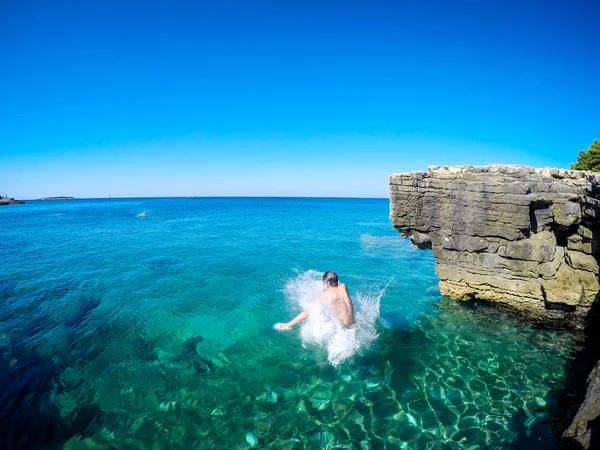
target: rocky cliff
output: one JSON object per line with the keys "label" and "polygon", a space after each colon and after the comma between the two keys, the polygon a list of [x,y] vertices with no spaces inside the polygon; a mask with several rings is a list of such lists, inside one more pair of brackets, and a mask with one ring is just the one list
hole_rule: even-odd
{"label": "rocky cliff", "polygon": [[414,172],[391,175],[389,179],[391,203],[390,219],[393,225],[419,247],[432,249],[436,259],[436,272],[440,279],[440,288],[443,294],[462,299],[479,298],[507,305],[532,319],[576,328],[580,327],[599,291],[598,274],[600,198],[600,176],[586,172],[555,169],[537,169],[521,166],[492,165],[484,167],[457,166],[453,167],[431,167],[428,172]]}
{"label": "rocky cliff", "polygon": [[[600,174],[556,169],[537,169],[523,166],[491,165],[483,167],[460,166],[446,167],[430,167],[428,171],[396,174],[390,176],[390,220],[397,229],[419,247],[432,249],[436,262],[436,269],[442,294],[461,299],[483,299],[503,305],[522,316],[540,323],[583,331],[587,323],[588,345],[597,346],[590,334],[590,312],[599,293],[600,219]],[[586,448],[593,448],[600,435],[600,363],[589,376],[586,396],[573,422],[564,434]]]}

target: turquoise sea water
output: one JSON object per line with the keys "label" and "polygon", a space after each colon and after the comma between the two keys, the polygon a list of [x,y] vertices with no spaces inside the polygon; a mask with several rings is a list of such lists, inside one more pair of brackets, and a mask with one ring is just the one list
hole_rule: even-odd
{"label": "turquoise sea water", "polygon": [[[463,304],[440,296],[431,252],[416,250],[388,224],[388,200],[328,199],[120,199],[35,202],[0,208],[0,439],[4,449],[246,449],[254,446],[277,449],[370,449],[557,448],[557,440],[552,431],[556,392],[561,391],[574,340],[569,333],[536,329],[483,304]],[[359,331],[328,333],[327,324],[311,317],[302,330],[274,331],[271,324],[292,318],[315,294],[321,272],[335,269],[356,303]]]}

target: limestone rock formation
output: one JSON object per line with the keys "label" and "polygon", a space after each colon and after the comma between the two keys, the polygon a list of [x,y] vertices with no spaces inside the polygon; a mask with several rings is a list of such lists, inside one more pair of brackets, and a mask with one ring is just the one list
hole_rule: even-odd
{"label": "limestone rock formation", "polygon": [[564,327],[580,328],[600,289],[598,280],[600,245],[600,174],[578,171],[505,165],[491,165],[482,167],[462,166],[430,167],[428,171],[396,174],[389,177],[390,191],[390,220],[398,230],[420,248],[431,248],[436,259],[436,272],[440,279],[441,293],[460,299],[483,299],[506,305],[531,319]]}

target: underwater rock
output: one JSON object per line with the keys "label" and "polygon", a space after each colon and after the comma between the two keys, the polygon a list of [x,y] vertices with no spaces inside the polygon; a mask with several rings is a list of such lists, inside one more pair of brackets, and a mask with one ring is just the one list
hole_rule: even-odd
{"label": "underwater rock", "polygon": [[396,400],[392,398],[387,399],[376,403],[374,403],[372,408],[373,416],[377,419],[383,419],[391,417],[400,412],[400,406]]}
{"label": "underwater rock", "polygon": [[59,409],[61,417],[65,417],[67,416],[75,411],[78,405],[77,399],[74,395],[69,392],[63,392],[62,394],[55,397],[55,403]]}
{"label": "underwater rock", "polygon": [[194,409],[198,407],[199,401],[198,399],[194,398],[188,398],[186,401],[187,406]]}
{"label": "underwater rock", "polygon": [[536,169],[524,166],[491,165],[479,167],[465,166],[433,167],[427,172],[398,173],[389,177],[390,193],[390,219],[395,228],[420,248],[431,248],[436,260],[436,272],[442,294],[465,300],[481,299],[502,304],[537,322],[562,328],[582,329],[584,320],[600,288],[598,281],[600,249],[598,243],[600,228],[600,174],[558,169]]}
{"label": "underwater rock", "polygon": [[259,444],[260,443],[258,438],[251,432],[248,432],[245,437],[247,443],[252,447],[257,447]]}
{"label": "underwater rock", "polygon": [[222,410],[219,408],[215,408],[211,413],[212,416],[223,416],[224,414],[223,410]]}
{"label": "underwater rock", "polygon": [[185,435],[185,430],[183,427],[179,426],[175,426],[171,431],[170,440],[173,442],[181,442],[183,439]]}
{"label": "underwater rock", "polygon": [[259,421],[255,423],[255,434],[261,437],[265,437],[268,433],[270,433],[272,429],[272,425],[266,422],[260,421]]}
{"label": "underwater rock", "polygon": [[105,446],[97,443],[90,438],[86,438],[82,439],[78,436],[72,438],[66,442],[63,448],[65,450],[104,450]]}
{"label": "underwater rock", "polygon": [[351,409],[351,403],[344,400],[339,400],[332,403],[332,408],[336,417],[339,421],[342,421]]}
{"label": "underwater rock", "polygon": [[329,406],[330,404],[329,400],[320,398],[312,398],[308,400],[310,404],[313,409],[317,409],[318,411],[322,411],[326,410]]}
{"label": "underwater rock", "polygon": [[137,440],[133,438],[128,438],[119,444],[119,450],[141,450],[145,448],[140,441]]}
{"label": "underwater rock", "polygon": [[370,441],[366,440],[364,440],[360,442],[360,446],[362,450],[372,450],[372,447]]}
{"label": "underwater rock", "polygon": [[175,401],[163,401],[158,405],[158,409],[162,411],[172,411],[175,406],[176,406],[177,402]]}
{"label": "underwater rock", "polygon": [[275,391],[272,391],[270,395],[270,401],[273,403],[277,403],[283,400],[283,395]]}
{"label": "underwater rock", "polygon": [[103,429],[94,436],[95,440],[100,444],[105,445],[103,446],[108,446],[112,445],[112,444],[115,439],[115,435],[113,431],[105,427]]}
{"label": "underwater rock", "polygon": [[380,384],[377,382],[367,382],[366,385],[367,389],[370,390],[377,388]]}
{"label": "underwater rock", "polygon": [[299,412],[307,412],[308,410],[306,403],[306,401],[304,398],[300,398],[296,407],[296,410]]}

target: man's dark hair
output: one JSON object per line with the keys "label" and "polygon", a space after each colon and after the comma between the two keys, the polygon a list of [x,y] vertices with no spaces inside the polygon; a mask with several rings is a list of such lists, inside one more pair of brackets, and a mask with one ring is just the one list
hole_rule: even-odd
{"label": "man's dark hair", "polygon": [[336,273],[331,271],[326,271],[322,278],[324,284],[329,287],[336,287],[338,284],[338,277]]}

